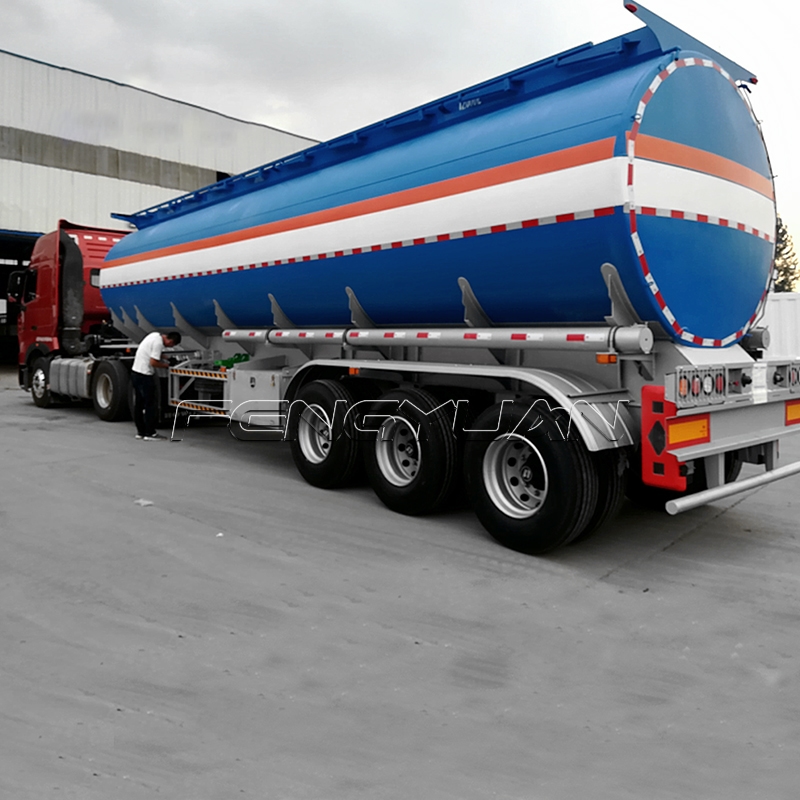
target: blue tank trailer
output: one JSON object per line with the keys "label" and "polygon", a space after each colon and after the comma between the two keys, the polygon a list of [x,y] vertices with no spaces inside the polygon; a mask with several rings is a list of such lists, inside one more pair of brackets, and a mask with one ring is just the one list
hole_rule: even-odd
{"label": "blue tank trailer", "polygon": [[457,279],[466,277],[490,319],[498,325],[604,321],[609,301],[598,265],[612,261],[640,318],[657,322],[677,341],[716,348],[739,340],[753,324],[770,279],[775,225],[774,191],[766,149],[745,94],[736,86],[744,71],[706,51],[665,48],[654,29],[646,27],[600,45],[579,47],[160,206],[125,218],[140,228],[111,252],[103,276],[103,293],[109,308],[139,309],[156,325],[170,325],[175,298],[186,320],[199,327],[216,325],[213,297],[239,325],[266,326],[274,322],[262,299],[271,292],[296,325],[346,325],[350,320],[346,287],[351,287],[372,319],[379,325],[458,324],[464,319]]}
{"label": "blue tank trailer", "polygon": [[[295,462],[303,478],[322,489],[342,486],[363,469],[378,496],[389,509],[408,514],[430,514],[466,497],[495,539],[522,552],[540,553],[589,535],[612,518],[626,493],[640,502],[667,504],[673,513],[800,471],[800,464],[777,467],[777,442],[800,429],[800,374],[796,358],[768,359],[768,333],[757,326],[772,277],[776,219],[772,170],[747,89],[756,76],[640,6],[625,4],[646,26],[601,44],[578,47],[149,209],[119,217],[137,228],[112,247],[100,271],[99,286],[115,330],[136,342],[149,330],[178,328],[197,349],[165,377],[164,396],[174,410],[228,416],[240,436],[278,429],[290,441]],[[764,463],[765,474],[734,482],[743,462]],[[96,351],[73,359],[125,358]]]}

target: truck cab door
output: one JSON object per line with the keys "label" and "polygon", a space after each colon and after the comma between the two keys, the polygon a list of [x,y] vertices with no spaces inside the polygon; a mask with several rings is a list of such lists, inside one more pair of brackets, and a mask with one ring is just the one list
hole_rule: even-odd
{"label": "truck cab door", "polygon": [[58,297],[58,232],[42,236],[36,244],[28,267],[25,274],[20,317],[18,323],[18,336],[20,340],[21,353],[27,353],[32,345],[39,343],[45,352],[58,347],[57,336],[59,316]]}

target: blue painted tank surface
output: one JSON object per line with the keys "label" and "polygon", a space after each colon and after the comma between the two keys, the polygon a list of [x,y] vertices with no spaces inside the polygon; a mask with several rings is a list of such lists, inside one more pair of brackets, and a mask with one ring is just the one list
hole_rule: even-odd
{"label": "blue painted tank surface", "polygon": [[583,46],[184,197],[129,217],[140,228],[112,248],[100,280],[106,305],[136,318],[136,308],[157,327],[173,325],[172,302],[191,325],[216,326],[214,299],[239,327],[271,326],[270,292],[296,326],[342,325],[351,322],[345,287],[350,287],[377,325],[438,325],[464,322],[458,278],[466,277],[488,316],[498,325],[601,322],[611,309],[599,266],[613,262],[640,317],[659,322],[676,340],[696,346],[723,346],[738,340],[754,321],[769,280],[774,249],[775,209],[771,173],[763,140],[747,102],[729,74],[710,57],[690,50],[663,49],[648,27],[597,46]]}

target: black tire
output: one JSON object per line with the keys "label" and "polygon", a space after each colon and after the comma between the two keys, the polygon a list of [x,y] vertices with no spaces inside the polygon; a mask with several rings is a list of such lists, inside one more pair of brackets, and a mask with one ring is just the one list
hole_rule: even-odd
{"label": "black tire", "polygon": [[49,378],[49,371],[50,363],[48,359],[39,356],[32,364],[30,382],[32,399],[36,406],[43,408],[48,408],[52,406],[54,402],[54,396],[50,393]]}
{"label": "black tire", "polygon": [[384,394],[375,407],[375,413],[384,418],[377,430],[364,445],[364,461],[368,480],[379,499],[391,510],[413,516],[428,514],[439,510],[448,503],[457,484],[457,444],[452,428],[452,421],[436,398],[426,391],[417,389],[397,389]]}
{"label": "black tire", "polygon": [[576,438],[565,438],[568,420],[559,425],[553,413],[535,406],[533,412],[527,402],[493,406],[477,418],[474,431],[469,434],[465,450],[467,487],[478,519],[497,541],[511,549],[528,554],[542,554],[568,543],[586,528],[597,505],[598,478],[583,442]]}
{"label": "black tire", "polygon": [[353,415],[346,413],[354,403],[351,393],[340,383],[330,380],[316,380],[302,387],[296,395],[287,429],[291,450],[295,465],[302,476],[309,484],[320,488],[331,489],[347,485],[353,477],[359,460],[359,444],[354,434]]}
{"label": "black tire", "polygon": [[[364,411],[367,407],[368,402],[376,399],[382,394],[383,390],[377,382],[368,379],[358,378],[345,378],[341,385],[352,394],[354,405],[354,424],[363,418]],[[359,443],[359,453],[349,484],[354,485],[367,485],[367,480],[365,464],[362,455],[364,434],[355,429],[354,436]]]}
{"label": "black tire", "polygon": [[128,406],[128,394],[130,379],[128,371],[121,361],[101,361],[95,368],[93,373],[91,390],[93,407],[98,417],[105,421],[118,421],[130,418],[130,410]]}
{"label": "black tire", "polygon": [[590,458],[596,472],[598,480],[598,493],[596,506],[585,528],[575,537],[571,540],[571,544],[586,540],[617,515],[625,499],[626,483],[626,475],[628,460],[626,452],[619,449],[614,449],[590,453]]}

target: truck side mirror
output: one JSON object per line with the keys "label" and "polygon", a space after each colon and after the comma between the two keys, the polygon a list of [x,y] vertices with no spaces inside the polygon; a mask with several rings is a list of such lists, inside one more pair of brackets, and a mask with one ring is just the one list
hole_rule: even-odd
{"label": "truck side mirror", "polygon": [[22,303],[25,304],[33,300],[37,297],[36,291],[37,285],[37,271],[29,269],[24,274],[24,288],[22,294]]}
{"label": "truck side mirror", "polygon": [[24,287],[25,271],[15,271],[10,273],[7,288],[7,297],[9,302],[16,303],[22,302]]}

